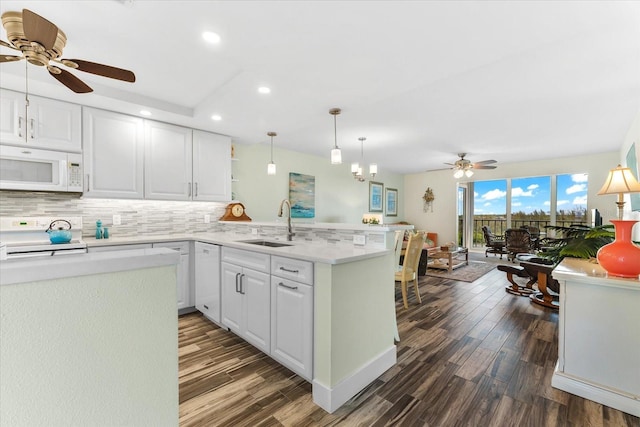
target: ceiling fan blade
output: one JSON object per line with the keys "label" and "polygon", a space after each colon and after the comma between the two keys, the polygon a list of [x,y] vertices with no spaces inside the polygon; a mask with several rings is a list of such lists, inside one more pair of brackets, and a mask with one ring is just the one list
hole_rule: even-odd
{"label": "ceiling fan blade", "polygon": [[484,161],[480,161],[475,163],[475,165],[492,164],[498,162],[495,160],[486,160]]}
{"label": "ceiling fan blade", "polygon": [[444,162],[444,164],[453,166],[457,166],[456,165],[452,163]]}
{"label": "ceiling fan blade", "polygon": [[23,59],[25,58],[21,56],[9,55],[0,55],[0,63],[9,62],[13,62],[18,61]]}
{"label": "ceiling fan blade", "polygon": [[88,93],[94,90],[75,76],[69,72],[65,70],[60,69],[56,67],[49,67],[59,71],[59,73],[53,72],[49,68],[49,73],[60,82],[76,93]]}
{"label": "ceiling fan blade", "polygon": [[[73,59],[63,59],[59,61],[64,64],[82,71],[110,78],[128,82],[135,82],[136,78],[134,73],[128,70],[123,69],[101,64],[83,60]],[[69,62],[76,64],[78,67],[73,67]]]}
{"label": "ceiling fan blade", "polygon": [[47,50],[53,49],[57,38],[58,32],[57,26],[39,15],[27,9],[23,9],[22,15],[23,29],[25,35],[28,40],[37,42]]}
{"label": "ceiling fan blade", "polygon": [[0,40],[0,45],[8,48],[16,50],[20,50],[11,44],[3,40]]}
{"label": "ceiling fan blade", "polygon": [[497,167],[498,166],[486,165],[482,165],[474,164],[473,167],[473,169],[496,169]]}

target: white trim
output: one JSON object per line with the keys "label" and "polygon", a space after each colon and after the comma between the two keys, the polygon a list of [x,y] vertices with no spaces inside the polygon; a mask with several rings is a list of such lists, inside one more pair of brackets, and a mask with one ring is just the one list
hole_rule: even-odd
{"label": "white trim", "polygon": [[392,345],[390,348],[384,351],[352,374],[341,381],[331,388],[314,379],[312,383],[313,402],[328,412],[332,413],[390,368],[396,364],[396,346]]}
{"label": "white trim", "polygon": [[567,374],[560,371],[557,364],[552,379],[551,385],[554,387],[576,395],[605,405],[635,416],[640,417],[640,396],[632,396],[628,394],[624,394],[617,390],[604,387]]}

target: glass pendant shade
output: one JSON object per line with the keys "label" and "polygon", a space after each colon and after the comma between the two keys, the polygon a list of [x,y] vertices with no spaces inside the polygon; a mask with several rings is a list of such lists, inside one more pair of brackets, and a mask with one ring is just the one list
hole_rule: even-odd
{"label": "glass pendant shade", "polygon": [[466,177],[470,177],[474,174],[472,170],[471,169],[467,169],[465,172]]}
{"label": "glass pendant shade", "polygon": [[271,161],[268,165],[267,170],[268,175],[276,175],[276,164],[272,162]]}
{"label": "glass pendant shade", "polygon": [[375,163],[371,163],[369,167],[369,173],[372,175],[374,175],[378,173],[377,164]]}
{"label": "glass pendant shade", "polygon": [[460,178],[464,175],[464,171],[460,169],[459,169],[455,171],[453,175],[456,179]]}
{"label": "glass pendant shade", "polygon": [[360,169],[359,164],[360,163],[352,163],[351,166],[351,172],[355,174],[357,174],[358,170]]}
{"label": "glass pendant shade", "polygon": [[331,164],[341,164],[342,162],[341,150],[336,146],[335,148],[331,150]]}

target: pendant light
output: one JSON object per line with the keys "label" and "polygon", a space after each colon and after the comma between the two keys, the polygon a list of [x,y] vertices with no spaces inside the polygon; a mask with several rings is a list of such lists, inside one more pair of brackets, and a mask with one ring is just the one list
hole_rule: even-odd
{"label": "pendant light", "polygon": [[331,164],[341,164],[342,162],[341,151],[337,144],[337,133],[336,116],[341,113],[341,108],[333,108],[329,110],[330,114],[334,116],[334,147],[331,151]]}
{"label": "pendant light", "polygon": [[[361,143],[361,163],[352,163],[351,167],[351,171],[355,179],[362,183],[366,180],[363,175],[364,161],[364,153],[363,144],[366,139],[365,137],[358,138]],[[371,179],[374,179],[377,172],[377,164],[372,162],[369,166],[369,174],[371,175]]]}
{"label": "pendant light", "polygon": [[271,139],[271,161],[268,163],[267,172],[268,175],[275,175],[276,173],[276,165],[273,161],[273,137],[278,135],[277,134],[276,132],[268,132],[267,134]]}

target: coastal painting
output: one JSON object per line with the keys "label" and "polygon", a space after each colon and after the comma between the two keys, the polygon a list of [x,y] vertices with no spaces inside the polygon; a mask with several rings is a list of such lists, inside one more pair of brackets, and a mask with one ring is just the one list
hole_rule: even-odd
{"label": "coastal painting", "polygon": [[315,218],[315,177],[313,176],[290,172],[289,177],[289,198],[291,205],[291,218]]}

